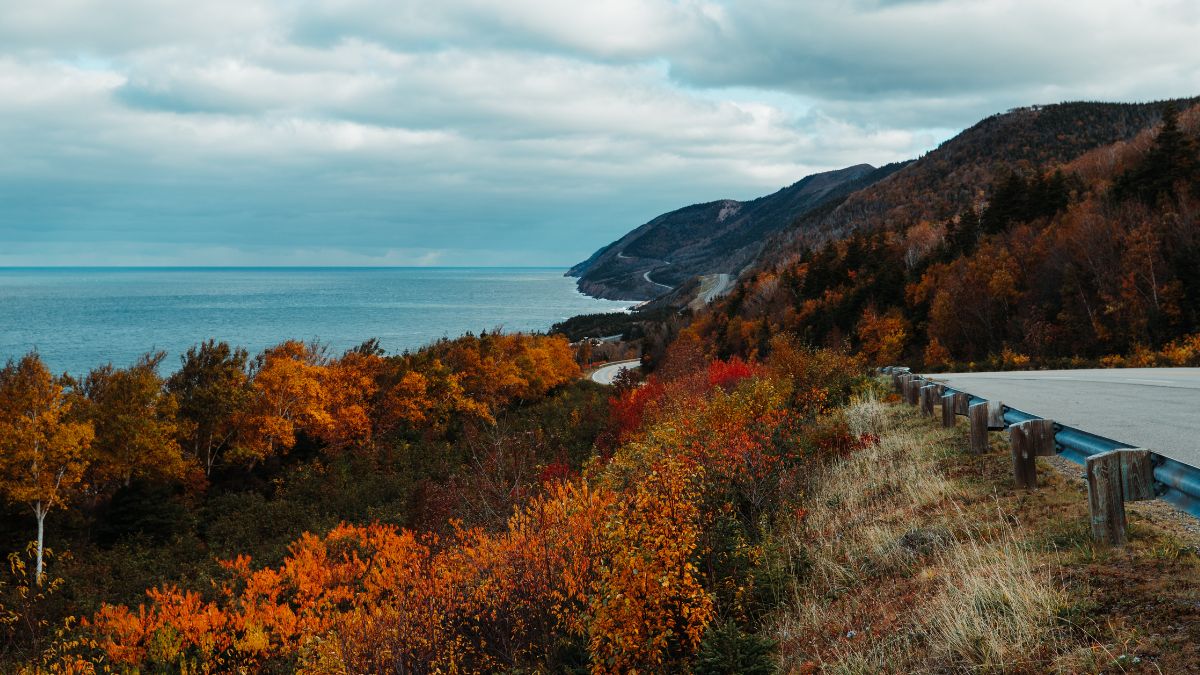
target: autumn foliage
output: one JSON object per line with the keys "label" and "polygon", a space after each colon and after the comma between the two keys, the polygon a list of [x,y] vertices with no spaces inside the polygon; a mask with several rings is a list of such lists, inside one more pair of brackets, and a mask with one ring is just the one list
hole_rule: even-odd
{"label": "autumn foliage", "polygon": [[[1124,141],[1061,157],[997,165],[958,190],[948,190],[934,199],[947,201],[933,217],[925,200],[856,229],[847,237],[805,242],[749,275],[717,309],[702,317],[691,327],[714,341],[723,354],[749,355],[763,350],[763,336],[792,330],[815,344],[852,346],[872,363],[991,368],[1097,365],[1140,353],[1163,353],[1200,330],[1200,106],[1179,112],[1167,106],[1161,122]],[[870,189],[881,190],[909,174],[903,173]]]}
{"label": "autumn foliage", "polygon": [[[324,535],[306,534],[292,544],[281,565],[260,566],[244,555],[222,563],[226,574],[208,591],[168,585],[150,590],[139,606],[107,605],[86,622],[98,656],[118,667],[174,667],[182,663],[199,672],[286,666],[309,672],[490,672],[513,669],[552,671],[583,668],[599,674],[687,669],[719,612],[744,617],[754,580],[725,564],[733,544],[713,534],[717,522],[753,531],[805,458],[802,425],[827,414],[842,391],[823,391],[817,377],[834,383],[857,380],[862,366],[851,358],[803,348],[781,337],[769,363],[709,359],[685,346],[668,357],[686,360],[695,370],[675,364],[642,386],[622,390],[611,402],[614,445],[607,460],[595,459],[579,477],[559,474],[517,508],[498,530],[457,525],[438,535],[379,524],[341,524]],[[314,358],[295,344],[259,363],[271,369],[271,358],[289,359],[281,373],[305,383]],[[498,387],[467,379],[463,391],[484,391],[487,397],[529,395],[544,383],[516,385]],[[436,362],[487,364],[486,349],[442,350]],[[277,440],[320,418],[295,417],[299,427],[277,426]],[[738,555],[752,555],[754,537],[742,537]],[[727,604],[727,588],[738,588],[736,605]],[[288,406],[263,406],[272,416],[288,410]],[[530,359],[531,369],[554,372]]]}
{"label": "autumn foliage", "polygon": [[[510,407],[542,398],[580,375],[569,345],[561,337],[485,334],[441,341],[418,352],[386,357],[373,342],[334,358],[319,345],[287,340],[250,359],[246,352],[210,340],[185,353],[180,369],[165,379],[159,372],[165,354],[151,353],[126,368],[104,365],[79,378],[52,376],[35,352],[0,369],[0,496],[30,516],[27,522],[4,527],[5,535],[27,541],[36,534],[34,578],[41,584],[48,513],[70,509],[77,523],[81,517],[103,525],[97,539],[103,544],[125,533],[155,539],[179,530],[185,504],[195,504],[209,487],[256,483],[263,476],[280,475],[280,467],[294,451],[329,462],[351,454],[367,467],[387,452],[393,463],[427,461],[423,458],[395,459],[415,439],[448,453],[466,429],[488,428]],[[207,653],[224,653],[226,637],[238,633],[230,615],[193,590],[165,587],[154,592],[157,615],[140,628],[156,641],[143,651],[124,652],[146,660],[172,645],[199,645]],[[255,644],[259,624],[253,619],[237,644]],[[32,624],[31,609],[11,616],[15,625]],[[117,622],[112,625],[119,635],[132,624]],[[0,583],[0,608],[5,606],[6,587]],[[302,622],[294,630],[312,631]]]}

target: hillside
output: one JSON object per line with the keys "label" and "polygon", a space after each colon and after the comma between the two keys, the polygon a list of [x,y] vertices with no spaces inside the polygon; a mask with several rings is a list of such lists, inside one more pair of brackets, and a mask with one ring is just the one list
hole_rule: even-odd
{"label": "hillside", "polygon": [[1176,102],[1137,105],[1077,104],[1024,109],[989,119],[888,178],[821,212],[808,214],[769,248],[771,252],[715,310],[700,316],[696,327],[718,340],[721,354],[752,353],[771,332],[795,330],[817,344],[849,344],[877,363],[902,360],[931,367],[1019,367],[1034,364],[1069,367],[1087,364],[1188,365],[1196,358],[1200,313],[1200,106],[1176,112]]}
{"label": "hillside", "polygon": [[[985,203],[995,178],[1007,170],[1027,172],[1069,161],[1097,147],[1131,139],[1147,127],[1158,122],[1165,102],[1135,103],[1071,102],[1020,108],[987,117],[885,179],[857,191],[825,209],[814,210],[802,215],[779,236],[778,245],[769,248],[780,253],[846,236],[849,232],[887,227],[900,230],[925,220],[947,219],[969,208],[978,210]],[[1197,99],[1181,99],[1172,102],[1181,109],[1194,104]]]}
{"label": "hillside", "polygon": [[721,200],[688,206],[656,217],[572,268],[567,275],[577,277],[580,290],[590,295],[611,299],[648,299],[660,296],[698,275],[728,274],[735,276],[758,256],[766,239],[789,225],[793,220],[814,208],[881,180],[896,170],[900,165],[878,168],[862,164],[843,169],[812,175],[774,193],[748,202]]}
{"label": "hillside", "polygon": [[[694,278],[728,273],[735,279],[750,268],[775,266],[805,249],[858,232],[886,227],[901,230],[926,221],[944,220],[969,209],[978,210],[985,205],[997,177],[1008,172],[1026,173],[1067,162],[1093,149],[1130,139],[1159,120],[1164,102],[1148,103],[1071,102],[1014,109],[984,119],[917,160],[876,168],[863,164],[810,176],[773,194],[747,202],[723,200],[693,205],[658,216],[571,268],[567,275],[578,277],[580,291],[600,298],[644,300],[671,296],[670,303],[680,308],[692,301],[702,283]],[[1175,100],[1177,107],[1189,107],[1196,99]]]}

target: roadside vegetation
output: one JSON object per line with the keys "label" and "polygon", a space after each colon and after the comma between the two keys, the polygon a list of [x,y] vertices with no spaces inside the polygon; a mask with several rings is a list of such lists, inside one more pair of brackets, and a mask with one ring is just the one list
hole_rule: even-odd
{"label": "roadside vegetation", "polygon": [[861,396],[844,412],[853,432],[880,440],[811,474],[804,496],[805,515],[778,533],[789,560],[803,560],[808,573],[794,577],[788,600],[769,621],[782,672],[876,673],[880,672],[1127,673],[1191,672],[1196,666],[1200,590],[1195,528],[1162,503],[1132,504],[1130,545],[1120,550],[1092,544],[1088,528],[1086,492],[1076,467],[1060,459],[1042,460],[1039,491],[1014,489],[1006,440],[994,433],[992,452],[977,456],[967,453],[966,424],[945,431],[906,406],[881,402],[883,392]]}
{"label": "roadside vegetation", "polygon": [[[340,445],[317,433],[329,426],[299,426],[288,454],[248,458],[230,444],[205,479],[198,453],[181,456],[199,486],[110,469],[62,494],[39,583],[34,548],[14,543],[1,592],[5,669],[29,672],[630,672],[1180,672],[1199,659],[1200,578],[1194,536],[1157,504],[1133,506],[1130,546],[1116,551],[1090,543],[1083,489],[1069,469],[1043,464],[1039,491],[1015,490],[1009,477],[1008,449],[998,433],[989,455],[967,455],[966,428],[938,429],[868,379],[859,356],[806,347],[789,335],[773,337],[761,359],[714,359],[698,332],[683,330],[646,381],[624,380],[610,389],[580,379],[565,343],[513,337],[508,349],[546,349],[563,370],[532,371],[533,357],[511,373],[562,372],[569,379],[520,385],[507,398],[457,365],[449,369],[472,416],[410,417],[399,427]],[[102,424],[99,381],[120,371],[99,370],[89,386],[60,381],[64,417],[93,431],[84,457],[113,429]],[[435,354],[382,358],[386,374],[404,364],[473,363],[487,337],[437,345]],[[196,446],[185,405],[172,399],[150,409]],[[299,346],[280,381],[296,385],[337,361],[309,364]],[[402,381],[385,379],[371,399],[403,412]],[[251,391],[271,363],[264,356],[248,375]],[[15,364],[3,373],[6,387],[19,379]],[[366,414],[374,431],[383,408]]]}
{"label": "roadside vegetation", "polygon": [[[460,417],[415,435],[372,437],[337,446],[314,430],[299,425],[286,463],[271,469],[270,489],[251,481],[239,486],[223,472],[247,481],[272,458],[241,459],[237,444],[224,449],[204,493],[190,492],[185,484],[129,480],[91,511],[82,491],[63,503],[62,521],[76,520],[39,581],[21,550],[14,550],[4,591],[6,663],[30,671],[192,671],[428,672],[692,670],[698,672],[771,672],[775,645],[765,634],[765,618],[777,605],[789,571],[767,567],[767,536],[775,524],[793,518],[790,496],[807,468],[860,446],[836,411],[864,381],[862,362],[839,352],[812,350],[780,335],[762,361],[712,360],[695,334],[685,332],[671,347],[660,369],[640,386],[630,380],[599,399],[594,384],[573,380],[482,406],[469,425]],[[295,386],[331,365],[309,363],[299,346],[280,380]],[[251,393],[268,384],[269,355],[249,375]],[[52,380],[63,399],[87,407],[72,383]],[[185,461],[198,481],[203,467],[193,456]],[[482,403],[484,391],[472,386],[467,402]],[[393,383],[376,391],[385,400],[398,391]],[[4,375],[17,383],[15,364]],[[472,382],[468,372],[451,381]]]}

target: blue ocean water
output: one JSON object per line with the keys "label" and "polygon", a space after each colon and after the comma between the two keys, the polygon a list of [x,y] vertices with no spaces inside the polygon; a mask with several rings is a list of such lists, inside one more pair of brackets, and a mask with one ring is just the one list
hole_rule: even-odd
{"label": "blue ocean water", "polygon": [[535,268],[0,268],[0,360],[20,356],[35,348],[52,371],[79,374],[108,362],[124,367],[149,350],[167,350],[164,372],[176,370],[179,355],[196,342],[213,338],[244,347],[253,353],[287,339],[319,340],[335,354],[375,337],[390,354],[413,349],[440,338],[500,328],[506,331],[543,331],[555,322],[576,314],[625,309],[633,303],[596,300],[578,293],[561,269]]}

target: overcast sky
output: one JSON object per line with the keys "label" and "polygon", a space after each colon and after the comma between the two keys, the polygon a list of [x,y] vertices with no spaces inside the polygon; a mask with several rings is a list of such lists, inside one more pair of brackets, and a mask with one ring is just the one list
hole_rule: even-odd
{"label": "overcast sky", "polygon": [[1020,105],[1082,99],[1141,100],[1200,95],[1200,3],[1122,0],[810,1],[459,0],[4,0],[0,5],[0,265],[86,264],[569,265],[661,212],[695,202],[758,197],[811,173],[862,162],[878,165],[919,155],[982,117]]}

